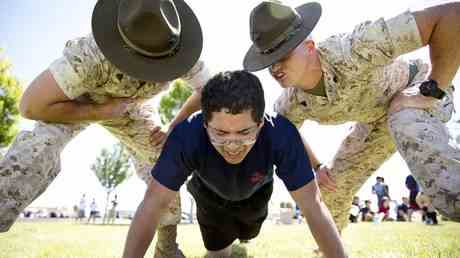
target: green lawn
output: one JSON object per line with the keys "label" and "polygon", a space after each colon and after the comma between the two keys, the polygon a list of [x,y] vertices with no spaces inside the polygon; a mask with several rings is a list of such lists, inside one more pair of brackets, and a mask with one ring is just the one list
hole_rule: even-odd
{"label": "green lawn", "polygon": [[[127,225],[111,226],[76,224],[69,222],[51,222],[33,223],[19,222],[7,233],[0,234],[0,258],[97,258],[120,257],[128,227]],[[438,226],[429,226],[419,223],[406,223],[388,222],[379,224],[363,223],[350,225],[344,232],[343,238],[347,250],[351,257],[427,257],[460,258],[460,223],[443,222]],[[258,238],[245,245],[234,244],[234,257],[271,257],[276,258],[315,257],[313,251],[315,244],[305,224],[288,226],[274,225],[267,222]],[[187,257],[202,257],[205,252],[197,225],[179,225],[179,243]],[[152,248],[146,257],[153,257]]]}

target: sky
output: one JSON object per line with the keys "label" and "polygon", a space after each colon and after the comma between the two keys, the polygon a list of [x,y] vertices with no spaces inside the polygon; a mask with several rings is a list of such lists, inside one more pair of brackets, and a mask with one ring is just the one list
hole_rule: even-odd
{"label": "sky", "polygon": [[[66,41],[73,38],[90,34],[91,13],[96,0],[63,1],[59,0],[1,0],[0,10],[5,10],[0,17],[0,47],[6,50],[3,54],[13,62],[12,73],[26,86],[54,60],[60,56]],[[242,69],[242,60],[251,43],[249,36],[249,12],[261,1],[249,0],[230,1],[216,0],[212,1],[188,0],[187,2],[197,15],[203,29],[204,45],[201,57],[213,72],[228,70]],[[102,148],[110,148],[116,141],[102,127],[92,126],[68,144],[61,156],[62,162],[62,171],[44,194],[35,201],[31,206],[71,206],[78,203],[80,197],[84,192],[90,199],[94,197],[101,207],[104,200],[104,192],[90,168]],[[374,20],[381,17],[389,18],[409,9],[416,10],[426,6],[451,1],[415,0],[393,0],[379,1],[357,0],[349,1],[319,0],[323,7],[323,14],[318,25],[313,32],[314,39],[318,41],[337,33],[350,32],[355,25],[366,20]],[[321,126],[312,122],[306,122],[300,131],[310,144],[320,160],[326,163],[330,161],[349,129],[350,123],[339,126]],[[379,169],[375,175],[383,175],[390,186],[392,197],[397,200],[406,193],[404,186],[404,178],[410,172],[402,159],[397,153]],[[145,186],[135,175],[118,188],[121,209],[134,209],[142,198]],[[281,91],[275,81],[270,78],[267,72],[256,72],[264,86],[268,110]],[[274,200],[288,200],[289,196],[279,180],[276,180]],[[371,185],[376,181],[373,175],[359,192],[362,199],[374,198],[370,192]],[[428,60],[427,49],[421,49],[402,58],[420,58]],[[20,125],[25,130],[33,127],[33,121],[23,120]],[[295,7],[305,2],[291,0],[282,2]],[[189,197],[184,193],[185,206]],[[458,74],[456,78],[457,86],[460,80]]]}

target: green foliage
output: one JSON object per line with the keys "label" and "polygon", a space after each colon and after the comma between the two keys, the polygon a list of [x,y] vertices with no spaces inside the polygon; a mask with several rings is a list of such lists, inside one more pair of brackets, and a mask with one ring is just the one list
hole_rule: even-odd
{"label": "green foliage", "polygon": [[[18,129],[16,125],[19,119],[19,110],[18,105],[21,94],[21,85],[17,79],[10,75],[9,70],[11,66],[10,62],[7,59],[0,57],[0,148],[7,147],[13,139],[18,131]],[[0,48],[0,54],[2,51]]]}
{"label": "green foliage", "polygon": [[119,185],[126,179],[131,176],[130,169],[130,160],[129,155],[125,149],[124,145],[119,143],[114,145],[111,152],[106,149],[103,149],[100,154],[97,158],[96,162],[90,167],[95,173],[99,181],[106,191],[106,200],[104,216],[103,223],[105,224],[108,213],[108,208],[110,196],[113,191]]}
{"label": "green foliage", "polygon": [[166,94],[161,98],[160,103],[159,111],[161,122],[164,126],[170,123],[187,99],[192,93],[192,89],[188,86],[186,82],[182,80],[176,80],[171,87],[167,94]]}
{"label": "green foliage", "polygon": [[131,175],[129,170],[130,166],[130,160],[129,155],[125,149],[124,145],[119,143],[114,145],[112,151],[106,150],[108,149],[103,149],[100,154],[96,161],[91,168],[95,173],[102,186],[110,193],[120,184],[127,178]]}

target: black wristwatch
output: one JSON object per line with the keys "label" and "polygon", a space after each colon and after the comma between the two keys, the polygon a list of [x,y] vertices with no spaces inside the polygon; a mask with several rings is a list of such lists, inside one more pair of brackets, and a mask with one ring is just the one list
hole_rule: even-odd
{"label": "black wristwatch", "polygon": [[432,79],[431,79],[421,83],[419,87],[420,91],[420,92],[423,96],[436,98],[437,99],[442,99],[446,94],[443,90],[438,87],[438,82]]}

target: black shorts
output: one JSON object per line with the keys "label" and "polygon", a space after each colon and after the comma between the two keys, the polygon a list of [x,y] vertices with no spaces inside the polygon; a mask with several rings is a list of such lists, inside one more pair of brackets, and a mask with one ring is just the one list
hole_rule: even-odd
{"label": "black shorts", "polygon": [[254,238],[259,234],[261,227],[268,214],[268,205],[273,189],[273,182],[268,183],[247,199],[234,202],[223,199],[204,185],[198,177],[194,176],[187,184],[187,188],[194,198],[197,204],[197,217],[204,244],[207,250],[214,251],[220,250],[230,245],[235,239],[246,240]]}

